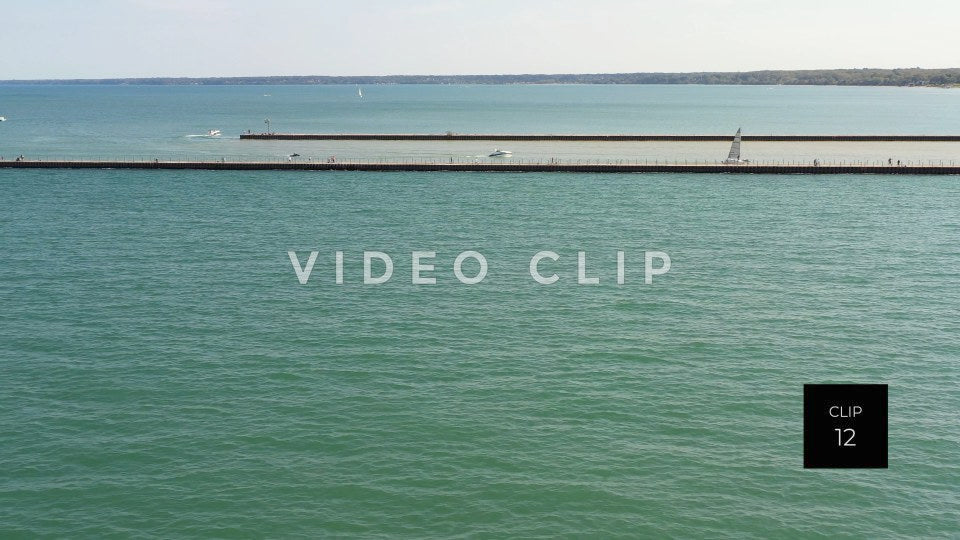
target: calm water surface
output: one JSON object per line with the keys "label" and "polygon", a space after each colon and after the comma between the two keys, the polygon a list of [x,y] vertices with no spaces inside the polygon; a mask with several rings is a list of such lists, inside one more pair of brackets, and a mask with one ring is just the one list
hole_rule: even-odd
{"label": "calm water surface", "polygon": [[[960,317],[960,185],[955,177],[355,173],[0,170],[0,536],[7,537],[371,537],[528,536],[831,537],[955,536],[960,527]],[[291,124],[311,98],[332,104],[289,128],[306,131],[325,117],[334,131],[434,131],[450,129],[436,118],[457,118],[464,131],[603,131],[720,132],[736,121],[696,102],[725,102],[771,132],[956,132],[957,93],[918,89],[503,87],[372,87],[363,91],[373,105],[392,92],[380,112],[346,115],[356,89],[316,88],[2,88],[1,148],[115,153],[202,144],[183,135],[208,129],[256,129],[264,114]],[[802,385],[833,382],[890,384],[889,470],[802,470]],[[461,285],[452,274],[454,257],[471,248],[489,260],[489,276],[478,286]],[[362,251],[387,251],[397,265],[392,280],[380,286],[362,285]],[[526,272],[531,254],[546,249],[559,253],[557,285],[538,286]],[[437,251],[434,287],[410,284],[412,250]],[[643,283],[643,250],[669,252],[673,268],[648,286]],[[321,251],[308,285],[299,285],[286,251]],[[623,105],[662,99],[676,112],[676,126]],[[599,286],[577,286],[577,250],[585,250]],[[499,113],[504,102],[566,111],[552,115]],[[616,250],[626,251],[626,284],[616,285]],[[335,285],[333,254],[344,250],[344,285]],[[800,102],[825,112],[814,120],[796,111]],[[793,130],[777,129],[776,119],[791,119]]]}

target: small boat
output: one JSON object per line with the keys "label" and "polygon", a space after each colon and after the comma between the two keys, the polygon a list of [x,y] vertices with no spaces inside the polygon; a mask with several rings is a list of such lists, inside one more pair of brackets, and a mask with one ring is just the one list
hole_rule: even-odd
{"label": "small boat", "polygon": [[298,153],[293,153],[287,156],[291,158],[297,157],[300,157],[300,154]]}
{"label": "small boat", "polygon": [[741,159],[741,153],[740,149],[741,145],[741,129],[738,128],[733,140],[728,156],[722,163],[725,164],[746,164],[750,162],[748,160]]}
{"label": "small boat", "polygon": [[221,130],[216,129],[212,129],[207,132],[207,136],[213,137],[218,136],[221,134]]}
{"label": "small boat", "polygon": [[362,89],[358,87],[358,94],[359,98],[363,99]]}
{"label": "small boat", "polygon": [[493,153],[489,154],[489,157],[499,157],[512,155],[512,152],[508,150],[494,149]]}
{"label": "small boat", "polygon": [[4,116],[0,116],[0,122],[6,121],[6,118]]}

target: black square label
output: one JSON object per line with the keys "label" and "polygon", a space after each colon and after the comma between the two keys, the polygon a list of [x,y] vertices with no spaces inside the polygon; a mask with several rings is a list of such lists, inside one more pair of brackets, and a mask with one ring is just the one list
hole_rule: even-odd
{"label": "black square label", "polygon": [[804,468],[887,468],[888,388],[886,384],[804,384]]}

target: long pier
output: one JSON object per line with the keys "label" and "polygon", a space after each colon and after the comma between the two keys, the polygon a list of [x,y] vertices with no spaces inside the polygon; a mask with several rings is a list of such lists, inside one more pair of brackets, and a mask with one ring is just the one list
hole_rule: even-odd
{"label": "long pier", "polygon": [[[386,134],[364,133],[347,134],[323,133],[246,133],[240,135],[240,139],[249,140],[350,140],[363,141],[367,140],[384,141],[594,141],[603,142],[648,141],[693,142],[732,141],[732,135],[697,135],[617,134],[408,134]],[[791,142],[960,142],[960,135],[844,135],[742,135],[742,141]]]}
{"label": "long pier", "polygon": [[757,164],[729,165],[710,163],[570,163],[514,162],[491,163],[427,161],[397,162],[365,161],[333,162],[290,161],[284,162],[258,161],[174,161],[146,160],[135,161],[109,160],[66,160],[54,161],[32,160],[0,161],[0,169],[147,169],[176,170],[227,170],[364,171],[471,172],[560,172],[583,173],[702,173],[751,174],[818,174],[960,175],[960,165],[920,165],[898,166],[849,164],[837,165],[781,164]]}

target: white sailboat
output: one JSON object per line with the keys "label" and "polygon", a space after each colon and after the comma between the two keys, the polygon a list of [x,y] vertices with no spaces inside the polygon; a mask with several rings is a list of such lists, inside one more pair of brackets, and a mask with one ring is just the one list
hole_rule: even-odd
{"label": "white sailboat", "polygon": [[362,89],[358,87],[358,95],[361,100],[363,98]]}
{"label": "white sailboat", "polygon": [[738,128],[733,140],[728,156],[723,162],[723,164],[744,164],[749,163],[749,160],[745,160],[741,159],[741,129]]}

